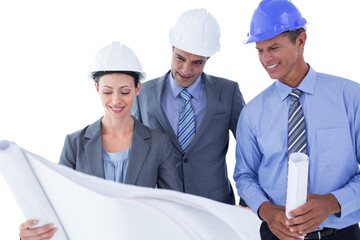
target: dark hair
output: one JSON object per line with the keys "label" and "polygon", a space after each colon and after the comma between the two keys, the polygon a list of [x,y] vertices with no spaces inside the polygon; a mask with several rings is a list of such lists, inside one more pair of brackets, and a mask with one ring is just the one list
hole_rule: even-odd
{"label": "dark hair", "polygon": [[297,37],[301,34],[299,33],[306,32],[305,28],[301,27],[302,28],[299,28],[295,30],[289,30],[282,33],[284,36],[288,37],[293,44],[297,43],[296,42]]}
{"label": "dark hair", "polygon": [[93,78],[95,82],[99,85],[99,81],[100,77],[107,74],[118,73],[128,75],[134,78],[135,89],[137,87],[140,79],[140,74],[136,72],[128,71],[98,71],[93,74]]}

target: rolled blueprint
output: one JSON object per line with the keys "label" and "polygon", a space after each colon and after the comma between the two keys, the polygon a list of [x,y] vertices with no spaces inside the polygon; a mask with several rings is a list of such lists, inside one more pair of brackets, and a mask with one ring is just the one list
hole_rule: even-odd
{"label": "rolled blueprint", "polygon": [[[58,230],[52,239],[57,240],[78,239],[96,240],[100,239],[113,240],[123,239],[190,240],[215,240],[219,239],[234,240],[260,239],[258,230],[260,222],[254,213],[247,209],[232,206],[201,197],[165,189],[154,189],[117,183],[85,174],[49,161],[23,149],[8,141],[0,141],[0,171],[10,187],[26,219],[40,219],[39,226],[49,223],[54,223]],[[8,217],[0,214],[0,218]]]}
{"label": "rolled blueprint", "polygon": [[287,214],[291,211],[302,205],[306,202],[307,196],[308,174],[309,159],[306,154],[297,152],[290,154],[289,158],[288,169],[287,190],[286,205],[286,215],[288,219],[292,218]]}

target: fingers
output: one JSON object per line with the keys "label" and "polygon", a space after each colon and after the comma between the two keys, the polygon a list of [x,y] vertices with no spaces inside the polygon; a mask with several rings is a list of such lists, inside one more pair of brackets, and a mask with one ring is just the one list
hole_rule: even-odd
{"label": "fingers", "polygon": [[301,219],[309,219],[305,221],[301,221],[300,219],[301,224],[289,226],[289,230],[292,232],[298,232],[301,234],[306,235],[307,233],[315,231],[318,226],[322,223],[323,219],[313,214],[309,214],[308,213],[309,217],[304,217]]}
{"label": "fingers", "polygon": [[301,234],[296,231],[290,231],[289,226],[286,224],[287,220],[286,216],[283,214],[282,216],[278,216],[276,220],[270,225],[269,223],[269,227],[270,229],[278,238],[283,239],[299,239],[297,238],[303,235]]}
{"label": "fingers", "polygon": [[296,240],[300,239],[297,237],[303,236],[303,235],[297,232],[290,232],[288,228],[282,224],[277,224],[273,226],[269,226],[270,229],[273,233],[275,235],[280,239],[289,240]]}
{"label": "fingers", "polygon": [[245,209],[251,209],[249,207],[245,207],[241,205],[234,205],[237,207]]}
{"label": "fingers", "polygon": [[58,230],[55,228],[53,228],[48,231],[44,233],[28,238],[24,239],[21,240],[48,240],[52,238],[56,232]]}
{"label": "fingers", "polygon": [[24,230],[30,228],[28,227],[35,226],[37,223],[38,225],[38,220],[29,220],[21,224],[19,228],[21,229],[19,230]]}
{"label": "fingers", "polygon": [[292,217],[293,217],[306,214],[307,213],[313,209],[312,203],[308,201],[309,202],[307,202],[299,207],[289,212],[289,216]]}
{"label": "fingers", "polygon": [[48,224],[41,227],[35,228],[28,228],[37,224],[39,222],[36,220],[30,220],[20,225],[20,231],[19,235],[22,240],[45,240],[49,239],[54,236],[57,230],[57,229],[56,227],[55,229],[53,224]]}

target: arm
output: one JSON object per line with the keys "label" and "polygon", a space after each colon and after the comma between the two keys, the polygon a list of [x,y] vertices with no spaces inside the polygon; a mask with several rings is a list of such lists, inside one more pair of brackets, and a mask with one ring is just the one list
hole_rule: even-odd
{"label": "arm", "polygon": [[160,165],[158,171],[158,179],[157,184],[159,188],[163,188],[175,190],[182,192],[183,192],[183,188],[182,183],[179,176],[178,171],[176,167],[175,155],[173,149],[173,147],[168,137],[164,135],[164,140],[161,144],[162,148],[162,151]]}
{"label": "arm", "polygon": [[236,130],[236,161],[234,173],[234,178],[238,192],[239,196],[244,199],[250,208],[256,213],[257,213],[260,206],[264,201],[269,201],[265,193],[261,187],[259,183],[258,174],[258,170],[260,166],[262,154],[258,147],[254,131],[256,131],[251,124],[250,115],[246,106],[242,111],[240,115]]}
{"label": "arm", "polygon": [[70,135],[67,135],[65,139],[64,145],[62,151],[60,158],[59,164],[64,165],[73,169],[75,169],[76,165],[76,161],[75,154],[70,138]]}
{"label": "arm", "polygon": [[236,138],[236,131],[237,125],[241,110],[242,110],[245,105],[245,103],[242,95],[240,91],[238,83],[236,83],[234,89],[232,101],[232,108],[230,125],[230,129],[232,132],[235,138]]}
{"label": "arm", "polygon": [[248,108],[244,108],[240,115],[236,132],[237,136],[236,151],[236,162],[234,176],[239,195],[240,195],[255,213],[257,213],[259,217],[267,222],[271,231],[281,239],[298,239],[294,236],[301,236],[297,233],[291,233],[285,224],[287,219],[285,215],[285,206],[278,206],[271,203],[266,194],[260,185],[259,180],[258,173],[261,163],[262,154],[259,148],[256,138],[256,127],[252,123],[250,114]]}
{"label": "arm", "polygon": [[[337,216],[338,217],[343,218],[356,211],[360,210],[360,171],[359,167],[360,163],[360,101],[360,84],[348,81],[345,85],[343,92],[344,104],[346,108],[347,113],[347,117],[349,121],[349,125],[352,137],[352,144],[354,151],[354,153],[357,163],[354,164],[354,168],[356,172],[350,180],[341,188],[337,190],[331,192],[341,206],[341,210]],[[353,161],[348,159],[344,159],[344,161]]]}

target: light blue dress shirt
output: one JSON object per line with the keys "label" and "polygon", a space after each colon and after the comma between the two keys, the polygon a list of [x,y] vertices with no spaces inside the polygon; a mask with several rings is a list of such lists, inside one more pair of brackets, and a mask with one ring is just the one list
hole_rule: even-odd
{"label": "light blue dress shirt", "polygon": [[128,164],[130,153],[131,145],[129,148],[121,152],[112,153],[106,152],[108,151],[103,150],[104,165],[105,177],[105,179],[115,181],[120,183],[124,183],[125,182],[126,172]]}
{"label": "light blue dress shirt", "polygon": [[[172,72],[170,72],[167,77],[165,84],[163,95],[161,101],[162,107],[176,135],[178,131],[178,125],[180,117],[181,107],[183,106],[184,100],[181,98],[180,93],[183,89],[182,87],[177,84],[172,76]],[[195,129],[198,129],[203,118],[205,114],[206,102],[206,93],[204,84],[204,80],[200,77],[192,85],[187,88],[192,97],[190,101],[193,107],[195,116]]]}
{"label": "light blue dress shirt", "polygon": [[[333,193],[342,208],[340,214],[331,215],[319,227],[343,228],[356,223],[360,221],[360,173],[359,169],[360,157],[360,84],[341,78],[316,72],[310,67],[309,71],[298,87],[303,93],[300,97],[300,102],[303,108],[306,125],[307,143],[307,148],[309,159],[308,193],[321,194]],[[274,204],[285,206],[287,181],[287,171],[288,157],[287,152],[288,116],[291,99],[288,95],[293,89],[277,80],[276,82],[266,89],[246,105],[242,111],[238,122],[237,133],[236,162],[234,177],[239,194],[256,213],[261,204],[265,201],[269,201]]]}

